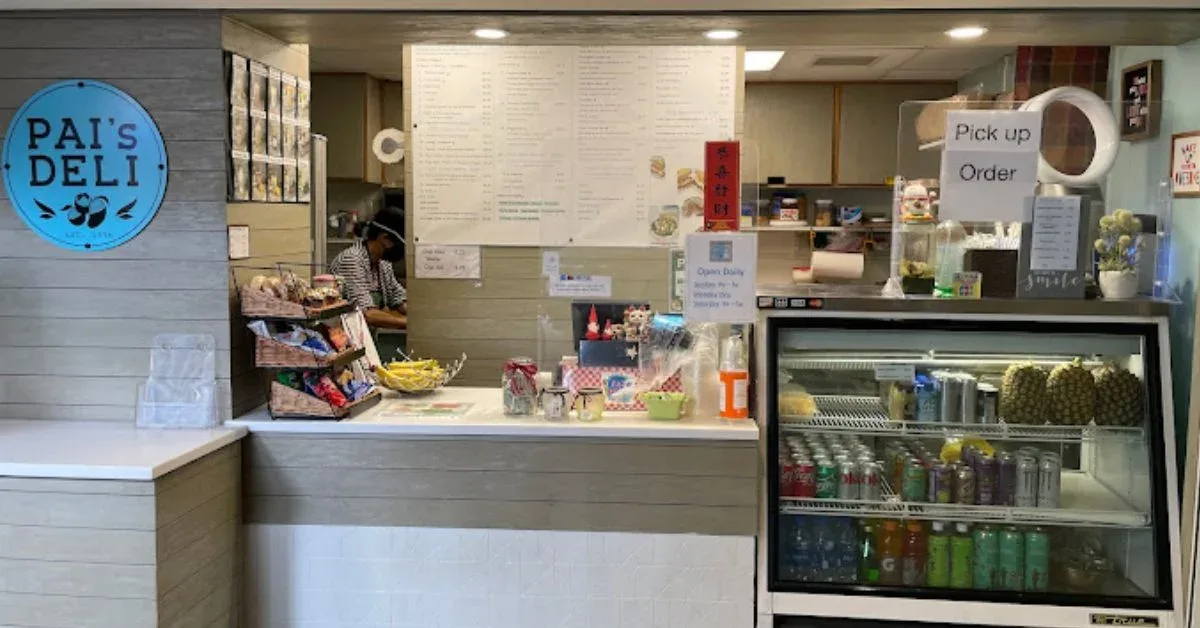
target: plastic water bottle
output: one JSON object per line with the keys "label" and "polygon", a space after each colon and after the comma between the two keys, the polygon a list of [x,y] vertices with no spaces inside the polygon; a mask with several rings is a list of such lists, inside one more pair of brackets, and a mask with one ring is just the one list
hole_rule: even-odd
{"label": "plastic water bottle", "polygon": [[837,527],[840,531],[839,542],[839,561],[840,565],[838,573],[837,582],[847,584],[853,584],[857,582],[858,570],[858,527],[853,519],[840,519]]}
{"label": "plastic water bottle", "polygon": [[828,518],[822,517],[820,521],[817,533],[817,540],[821,562],[817,581],[831,583],[836,581],[841,567],[841,562],[839,538],[839,534],[836,528]]}
{"label": "plastic water bottle", "polygon": [[795,580],[802,582],[815,582],[819,563],[818,553],[812,527],[807,517],[797,516],[792,522],[791,564]]}

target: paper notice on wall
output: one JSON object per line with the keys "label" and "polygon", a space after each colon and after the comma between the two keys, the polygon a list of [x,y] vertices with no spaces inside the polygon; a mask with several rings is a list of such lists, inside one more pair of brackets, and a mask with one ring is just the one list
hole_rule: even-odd
{"label": "paper notice on wall", "polygon": [[1038,197],[1034,200],[1030,254],[1030,270],[1039,271],[1072,271],[1076,269],[1079,237],[1081,196],[1064,196],[1062,197]]}
{"label": "paper notice on wall", "polygon": [[690,233],[686,238],[685,255],[686,279],[684,301],[684,316],[687,323],[706,322],[741,324],[754,322],[757,312],[755,293],[757,258],[757,233],[742,234],[733,232]]}
{"label": "paper notice on wall", "polygon": [[612,294],[612,276],[573,275],[561,274],[549,280],[549,296],[554,297],[585,298],[610,298]]}
{"label": "paper notice on wall", "polygon": [[1025,198],[1032,195],[1036,186],[1042,122],[1040,112],[1018,111],[949,111],[947,115],[944,151],[941,156],[939,218],[968,222],[1021,221]]}
{"label": "paper notice on wall", "polygon": [[560,274],[560,253],[557,251],[544,251],[542,254],[542,276],[547,278],[556,277]]}
{"label": "paper notice on wall", "polygon": [[481,250],[479,246],[417,244],[415,251],[415,277],[425,279],[479,279],[481,275]]}

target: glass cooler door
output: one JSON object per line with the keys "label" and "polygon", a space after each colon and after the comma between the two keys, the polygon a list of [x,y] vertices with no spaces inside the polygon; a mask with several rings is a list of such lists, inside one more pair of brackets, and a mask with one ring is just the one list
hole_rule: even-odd
{"label": "glass cooler door", "polygon": [[769,450],[776,463],[770,476],[769,559],[770,588],[780,593],[846,593],[958,600],[1151,609],[1171,608],[1171,589],[1157,327],[1150,324],[785,319],[770,319],[768,360],[771,431]]}

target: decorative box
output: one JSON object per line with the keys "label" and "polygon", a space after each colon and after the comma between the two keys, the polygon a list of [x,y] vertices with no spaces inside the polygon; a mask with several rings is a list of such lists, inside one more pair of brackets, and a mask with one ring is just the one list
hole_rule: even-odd
{"label": "decorative box", "polygon": [[[605,409],[611,411],[642,411],[646,409],[643,403],[636,398],[639,373],[638,368],[624,367],[603,367],[563,366],[562,385],[576,392],[582,388],[601,388],[605,395]],[[670,392],[683,392],[680,376],[676,373],[666,380],[663,385],[654,390]]]}
{"label": "decorative box", "polygon": [[1018,251],[1001,249],[967,249],[964,254],[963,267],[965,271],[974,271],[983,274],[979,292],[983,298],[1014,298],[1016,294],[1018,259]]}
{"label": "decorative box", "polygon": [[630,343],[622,340],[618,341],[613,340],[607,341],[601,340],[595,341],[581,340],[579,344],[579,365],[586,367],[627,367],[636,368],[638,364],[637,343]]}

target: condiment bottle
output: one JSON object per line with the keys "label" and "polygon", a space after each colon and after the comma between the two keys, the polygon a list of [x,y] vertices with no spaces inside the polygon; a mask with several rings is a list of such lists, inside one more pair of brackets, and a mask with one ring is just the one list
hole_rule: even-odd
{"label": "condiment bottle", "polygon": [[740,332],[734,332],[724,341],[719,372],[721,386],[720,393],[719,416],[727,419],[744,419],[749,417],[748,398],[749,377],[745,343]]}

